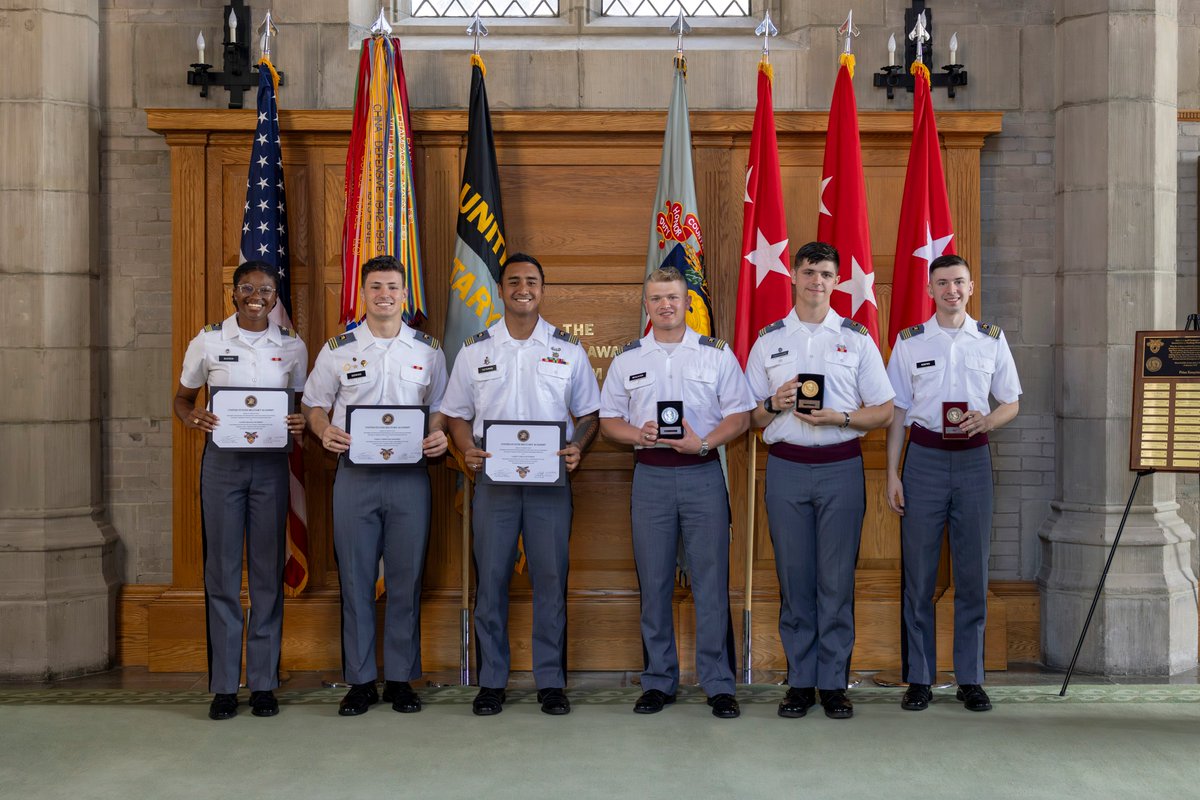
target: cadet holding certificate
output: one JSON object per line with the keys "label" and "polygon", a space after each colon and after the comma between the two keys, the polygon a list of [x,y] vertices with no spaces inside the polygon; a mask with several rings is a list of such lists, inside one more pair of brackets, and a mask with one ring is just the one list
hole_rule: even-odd
{"label": "cadet holding certificate", "polygon": [[208,442],[223,450],[291,452],[292,439],[288,429],[288,418],[292,408],[294,391],[290,389],[274,389],[237,387],[210,387],[210,408],[213,414],[222,419],[222,424],[208,434]]}
{"label": "cadet holding certificate", "polygon": [[[283,606],[283,572],[286,559],[286,519],[289,491],[287,447],[262,447],[267,429],[259,426],[238,427],[236,406],[256,418],[261,404],[270,410],[261,420],[271,426],[272,445],[304,430],[304,417],[290,413],[289,399],[304,388],[308,352],[302,340],[290,329],[269,323],[268,316],[277,301],[276,269],[259,260],[240,264],[233,276],[232,302],[237,312],[226,320],[206,326],[187,346],[173,411],[187,429],[200,431],[219,441],[206,443],[202,459],[200,493],[203,524],[205,591],[209,686],[214,695],[208,715],[216,721],[237,715],[243,632],[246,640],[246,668],[252,714],[272,717],[279,709],[272,690],[278,686]],[[241,600],[243,547],[246,553],[248,590],[251,609],[244,633]],[[207,383],[215,410],[195,406],[199,389]],[[218,446],[222,438],[235,446],[231,450]]]}
{"label": "cadet holding certificate", "polygon": [[[403,714],[420,711],[422,705],[410,682],[422,674],[419,631],[419,604],[430,517],[429,476],[424,468],[397,469],[389,461],[414,458],[418,443],[371,430],[373,415],[379,427],[405,426],[414,437],[419,430],[419,451],[425,458],[443,455],[448,447],[440,407],[446,384],[445,358],[436,339],[402,323],[407,291],[401,266],[392,256],[381,256],[364,263],[361,277],[366,319],[357,328],[330,339],[317,356],[305,397],[305,412],[313,431],[326,449],[340,456],[333,491],[334,540],[342,598],[342,645],[344,677],[352,686],[339,705],[340,716],[360,716],[381,699],[377,691],[375,589],[378,561],[383,557],[387,601],[384,628],[384,701]],[[417,415],[424,412],[412,407],[429,407],[427,436]],[[371,445],[355,458],[362,437]],[[348,409],[354,407],[354,417],[348,422]]]}

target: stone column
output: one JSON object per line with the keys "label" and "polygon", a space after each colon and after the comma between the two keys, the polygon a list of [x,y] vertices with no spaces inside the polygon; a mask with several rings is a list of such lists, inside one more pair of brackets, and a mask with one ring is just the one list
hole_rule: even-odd
{"label": "stone column", "polygon": [[[1177,0],[1065,0],[1059,3],[1057,24],[1056,175],[1060,307],[1057,313],[1058,428],[1057,489],[1051,515],[1041,530],[1042,647],[1047,665],[1064,667],[1069,661],[1134,479],[1128,465],[1133,337],[1137,329],[1174,329],[1183,326],[1176,313]],[[1196,536],[1177,513],[1174,476],[1165,474],[1143,479],[1080,658],[1081,670],[1114,674],[1173,674],[1197,664],[1197,600],[1190,553]]]}
{"label": "stone column", "polygon": [[0,675],[9,678],[49,678],[108,668],[114,655],[115,583],[114,534],[100,519],[100,392],[96,343],[104,315],[94,266],[97,241],[99,20],[97,0],[25,0],[19,3],[0,2],[0,52],[7,54],[0,82],[0,139],[6,143],[0,160],[0,371],[5,387],[0,408],[0,445],[4,473],[0,481]]}

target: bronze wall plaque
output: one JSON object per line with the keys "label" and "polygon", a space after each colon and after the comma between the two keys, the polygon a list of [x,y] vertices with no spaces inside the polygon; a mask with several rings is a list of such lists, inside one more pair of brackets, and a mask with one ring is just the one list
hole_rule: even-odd
{"label": "bronze wall plaque", "polygon": [[1136,335],[1131,425],[1130,468],[1135,471],[1200,472],[1200,331],[1139,331]]}

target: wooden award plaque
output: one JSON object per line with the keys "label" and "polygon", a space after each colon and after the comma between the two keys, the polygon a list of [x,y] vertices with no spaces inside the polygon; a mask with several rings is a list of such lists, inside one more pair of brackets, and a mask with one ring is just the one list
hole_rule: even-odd
{"label": "wooden award plaque", "polygon": [[1200,331],[1140,331],[1136,333],[1131,421],[1130,469],[1135,471],[1200,472]]}

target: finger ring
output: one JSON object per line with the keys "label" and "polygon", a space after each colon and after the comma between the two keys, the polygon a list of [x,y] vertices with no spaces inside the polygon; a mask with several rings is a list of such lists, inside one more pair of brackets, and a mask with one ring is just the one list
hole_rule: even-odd
{"label": "finger ring", "polygon": [[644,433],[643,436],[644,439],[649,440],[651,437],[652,436],[648,433]]}
{"label": "finger ring", "polygon": [[481,466],[481,462],[478,462],[473,465],[473,470],[478,470]]}
{"label": "finger ring", "polygon": [[193,418],[192,421],[193,424],[199,424],[199,419],[197,418]]}

